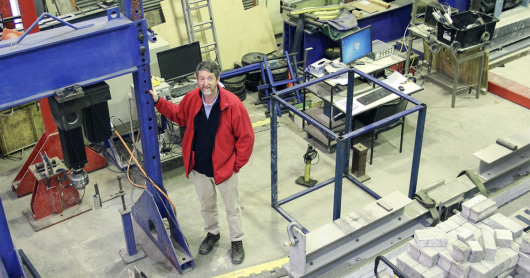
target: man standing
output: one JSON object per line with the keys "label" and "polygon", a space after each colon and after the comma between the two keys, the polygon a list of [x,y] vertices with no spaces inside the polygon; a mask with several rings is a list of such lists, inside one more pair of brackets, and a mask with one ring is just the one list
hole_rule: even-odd
{"label": "man standing", "polygon": [[156,109],[167,118],[186,128],[182,143],[182,153],[187,177],[191,174],[201,205],[201,211],[205,224],[204,228],[207,234],[200,246],[199,253],[205,255],[211,252],[215,243],[220,240],[220,227],[218,218],[217,199],[217,188],[224,202],[229,226],[232,251],[232,263],[237,264],[242,263],[244,259],[242,217],[238,189],[238,181],[236,173],[247,163],[251,155],[254,143],[254,133],[248,113],[238,97],[218,85],[220,78],[220,66],[212,60],[202,61],[197,67],[196,72],[198,87],[187,94],[178,105],[159,97],[155,92],[151,91]]}

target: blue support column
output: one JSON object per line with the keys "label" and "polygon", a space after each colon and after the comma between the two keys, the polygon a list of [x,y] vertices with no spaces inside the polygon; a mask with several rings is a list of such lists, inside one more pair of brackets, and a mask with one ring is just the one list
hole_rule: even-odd
{"label": "blue support column", "polygon": [[22,268],[21,262],[15,249],[14,246],[9,229],[2,203],[0,198],[0,264],[0,275],[3,271],[1,266],[3,265],[8,276],[9,277],[26,277],[24,272]]}
{"label": "blue support column", "polygon": [[273,94],[270,99],[271,104],[270,107],[270,114],[271,136],[271,206],[274,207],[278,204],[278,177],[277,170],[278,172],[277,162],[278,158],[277,156],[278,152],[277,126],[277,117],[278,115],[277,102]]}
{"label": "blue support column", "polygon": [[336,157],[335,181],[334,194],[333,218],[333,221],[341,217],[341,208],[342,190],[344,167],[344,161],[346,149],[346,144],[347,140],[345,140],[341,137],[337,138]]}
{"label": "blue support column", "polygon": [[124,209],[119,209],[121,216],[125,238],[126,244],[126,250],[120,250],[120,255],[125,263],[128,264],[146,257],[146,255],[141,248],[141,246],[137,245],[135,241],[134,232],[132,222],[131,214],[131,210],[127,209],[123,210]]}
{"label": "blue support column", "polygon": [[418,110],[418,118],[416,130],[416,134],[415,141],[412,164],[411,175],[408,197],[412,199],[415,194],[418,180],[419,168],[420,164],[421,152],[423,140],[424,129],[427,110],[427,106],[422,103],[423,109]]}

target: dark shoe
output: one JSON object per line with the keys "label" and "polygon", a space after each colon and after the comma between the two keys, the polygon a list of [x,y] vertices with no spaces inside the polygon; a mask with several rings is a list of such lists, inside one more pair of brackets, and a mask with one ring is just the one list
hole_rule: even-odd
{"label": "dark shoe", "polygon": [[232,244],[232,263],[235,264],[240,264],[244,261],[245,255],[243,246],[242,241],[233,241]]}
{"label": "dark shoe", "polygon": [[205,255],[211,252],[215,243],[219,241],[220,237],[220,234],[214,235],[210,233],[208,233],[206,237],[203,241],[200,246],[199,253],[203,255]]}

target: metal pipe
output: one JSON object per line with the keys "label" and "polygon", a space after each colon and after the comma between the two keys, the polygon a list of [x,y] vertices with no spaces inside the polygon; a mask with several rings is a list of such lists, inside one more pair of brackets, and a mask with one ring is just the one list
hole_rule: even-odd
{"label": "metal pipe", "polygon": [[333,214],[333,221],[338,219],[341,215],[341,210],[342,188],[343,175],[344,169],[343,171],[344,165],[344,156],[346,141],[341,137],[337,138],[336,155],[335,179],[334,197]]}
{"label": "metal pipe", "polygon": [[41,276],[36,269],[24,252],[22,249],[19,249],[18,252],[23,264],[24,264],[32,276],[34,278],[41,278]]}
{"label": "metal pipe", "polygon": [[[274,207],[275,210],[279,213],[287,220],[290,222],[295,222],[297,221],[284,210],[280,207]],[[302,226],[302,231],[306,234],[310,233],[309,232],[307,229],[300,224],[301,228]]]}
{"label": "metal pipe", "polygon": [[126,204],[125,201],[124,194],[123,194],[124,192],[121,180],[121,175],[118,175],[117,178],[119,186],[119,193],[121,194],[121,198],[124,212],[126,210],[127,210]]}
{"label": "metal pipe", "polygon": [[311,187],[303,190],[292,195],[279,201],[276,206],[279,206],[289,202],[305,195],[321,188],[334,182],[334,178],[329,178],[331,179],[326,180]]}
{"label": "metal pipe", "polygon": [[418,180],[419,169],[421,154],[423,138],[425,122],[427,110],[427,105],[422,103],[423,109],[419,110],[418,114],[418,118],[416,130],[416,135],[414,148],[412,165],[411,174],[408,197],[412,199],[415,194]]}
{"label": "metal pipe", "polygon": [[367,193],[376,199],[380,199],[382,197],[376,193],[362,183],[353,176],[349,174],[348,173],[345,177],[360,188]]}

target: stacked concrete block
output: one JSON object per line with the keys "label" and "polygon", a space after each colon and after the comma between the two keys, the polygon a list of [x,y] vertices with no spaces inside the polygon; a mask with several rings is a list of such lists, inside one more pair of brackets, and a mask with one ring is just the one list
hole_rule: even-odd
{"label": "stacked concrete block", "polygon": [[499,213],[496,213],[487,219],[485,222],[487,225],[495,229],[506,229],[511,231],[513,235],[513,238],[516,238],[522,235],[523,229],[523,227],[517,223],[505,216]]}
{"label": "stacked concrete block", "polygon": [[497,209],[497,203],[492,200],[488,199],[472,207],[470,211],[470,216],[467,218],[474,223],[476,223],[488,217],[489,217],[495,213]]}
{"label": "stacked concrete block", "polygon": [[436,266],[434,266],[424,271],[426,272],[423,272],[421,277],[424,278],[444,278],[445,276],[445,275],[444,271],[440,268]]}
{"label": "stacked concrete block", "polygon": [[521,236],[520,252],[527,253],[525,254],[530,254],[530,233],[526,233],[522,238]]}
{"label": "stacked concrete block", "polygon": [[413,239],[409,244],[409,250],[397,257],[397,266],[407,275],[411,278],[498,278],[530,278],[530,236],[522,231],[521,226],[503,215],[495,213],[496,207],[491,200],[486,199],[482,196],[477,196],[463,205],[462,213],[454,216],[432,228],[416,231]]}
{"label": "stacked concrete block", "polygon": [[434,266],[438,263],[439,253],[445,249],[442,247],[426,247],[421,249],[420,250],[420,255],[418,261],[424,266],[429,268]]}
{"label": "stacked concrete block", "polygon": [[413,270],[415,267],[419,265],[419,262],[418,262],[408,255],[408,253],[404,253],[396,257],[397,262],[397,266],[403,273],[411,278],[413,278],[414,273]]}
{"label": "stacked concrete block", "polygon": [[504,229],[494,229],[495,240],[498,247],[511,247],[511,245],[513,241],[513,237],[511,231]]}
{"label": "stacked concrete block", "polygon": [[467,244],[469,245],[470,249],[470,263],[476,263],[482,261],[484,257],[484,252],[481,245],[478,241],[468,241]]}
{"label": "stacked concrete block", "polygon": [[469,261],[470,251],[470,247],[465,243],[459,240],[458,240],[452,244],[453,246],[451,253],[451,256],[455,262],[464,263]]}
{"label": "stacked concrete block", "polygon": [[460,227],[456,229],[457,235],[458,240],[463,241],[461,242],[466,243],[475,239],[474,235],[474,231],[471,230],[465,227]]}
{"label": "stacked concrete block", "polygon": [[530,273],[530,255],[520,252],[519,253],[519,258],[518,256],[517,266],[525,270],[525,271]]}
{"label": "stacked concrete block", "polygon": [[495,256],[496,251],[497,249],[494,236],[494,231],[485,227],[481,229],[481,236],[479,237],[479,241],[481,244],[484,250],[484,260],[487,261],[493,261]]}
{"label": "stacked concrete block", "polygon": [[467,262],[461,263],[454,261],[452,261],[452,263],[450,271],[450,277],[463,278],[467,278],[471,268],[471,263]]}
{"label": "stacked concrete block", "polygon": [[447,246],[448,239],[446,233],[438,229],[425,229],[423,230],[419,230],[415,231],[414,240],[415,238],[416,243],[419,248],[426,247],[443,247]]}
{"label": "stacked concrete block", "polygon": [[471,208],[476,205],[488,199],[486,197],[482,195],[479,195],[467,201],[462,203],[462,210],[460,214],[464,219],[468,219],[471,213]]}

